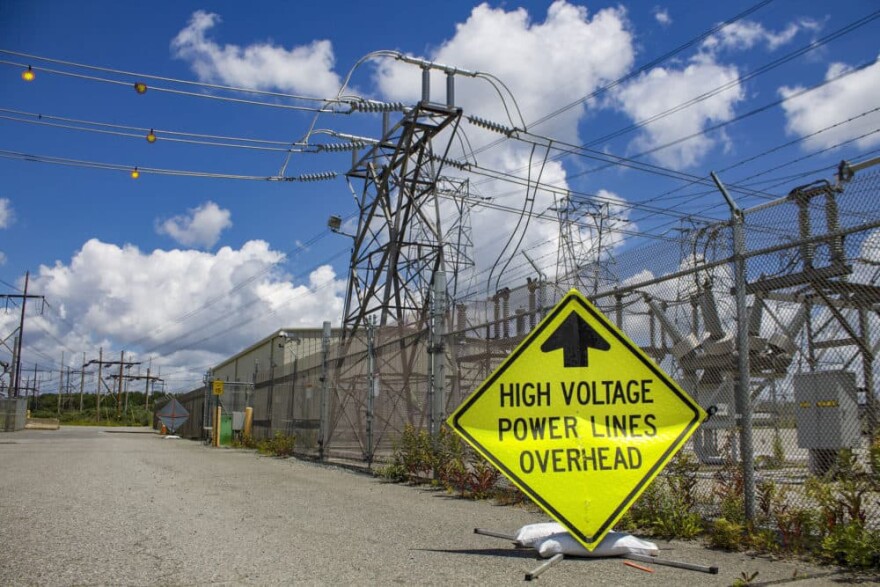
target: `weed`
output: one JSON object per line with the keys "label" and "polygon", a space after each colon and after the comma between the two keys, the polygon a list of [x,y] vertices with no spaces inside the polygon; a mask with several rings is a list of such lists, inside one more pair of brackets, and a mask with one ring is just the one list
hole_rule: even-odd
{"label": "weed", "polygon": [[743,524],[721,517],[712,522],[708,536],[708,541],[711,547],[727,550],[736,551],[740,550],[744,542],[744,538],[746,534],[746,529]]}
{"label": "weed", "polygon": [[731,434],[722,450],[726,456],[721,469],[715,473],[715,487],[713,492],[719,503],[721,517],[727,520],[741,525],[745,523],[744,482],[742,467],[733,455],[733,443],[736,435]]}
{"label": "weed", "polygon": [[256,447],[259,453],[268,455],[284,457],[293,456],[297,438],[293,435],[286,435],[280,432],[276,432],[273,438],[261,440],[256,443]]}
{"label": "weed", "polygon": [[744,571],[742,571],[740,577],[736,579],[732,585],[735,587],[741,587],[751,585],[760,572],[756,571],[753,573],[749,574]]}
{"label": "weed", "polygon": [[232,444],[233,448],[257,449],[259,444],[257,440],[251,435],[242,434],[241,436],[233,439]]}
{"label": "weed", "polygon": [[876,433],[869,449],[869,462],[875,483],[876,482],[880,483],[880,432]]}
{"label": "weed", "polygon": [[693,538],[703,531],[703,520],[694,508],[696,498],[693,493],[679,491],[681,487],[689,485],[689,481],[678,478],[671,482],[671,478],[663,477],[654,481],[645,491],[631,509],[629,519],[625,523],[645,530],[654,535],[664,537]]}
{"label": "weed", "polygon": [[822,540],[819,553],[820,557],[827,561],[854,568],[880,568],[880,532],[869,530],[861,523],[852,520],[846,523],[835,526]]}
{"label": "weed", "polygon": [[786,507],[775,513],[776,528],[779,532],[783,550],[793,553],[802,553],[807,551],[812,547],[816,526],[816,515],[812,510],[792,507]]}
{"label": "weed", "polygon": [[679,452],[669,463],[666,468],[667,474],[665,478],[672,493],[677,496],[685,507],[694,508],[697,504],[697,495],[698,473],[700,465],[693,453]]}

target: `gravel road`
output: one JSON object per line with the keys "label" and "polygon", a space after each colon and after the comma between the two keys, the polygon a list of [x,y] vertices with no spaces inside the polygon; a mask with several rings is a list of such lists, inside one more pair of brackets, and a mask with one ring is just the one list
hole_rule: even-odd
{"label": "gravel road", "polygon": [[[511,533],[524,524],[548,520],[544,514],[526,509],[458,499],[441,491],[386,483],[361,473],[297,460],[261,457],[250,451],[210,448],[196,442],[163,438],[144,429],[66,428],[56,431],[27,430],[0,436],[0,585],[386,585],[522,585],[525,574],[542,563],[531,551],[514,550],[507,541],[473,534],[476,527]],[[768,581],[807,576],[795,585],[835,584],[842,576],[796,561],[770,561],[741,554],[712,552],[695,543],[659,542],[664,558],[721,567],[718,576],[650,564],[653,574],[626,566],[621,559],[571,559],[560,562],[538,578],[541,584],[550,585],[729,585],[746,573],[760,572],[756,580]]]}

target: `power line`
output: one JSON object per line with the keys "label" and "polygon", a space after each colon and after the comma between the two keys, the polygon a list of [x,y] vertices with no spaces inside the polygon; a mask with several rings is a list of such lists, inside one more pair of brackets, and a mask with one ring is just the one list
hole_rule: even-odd
{"label": "power line", "polygon": [[297,176],[258,176],[196,171],[192,171],[145,167],[92,161],[23,153],[14,151],[0,150],[0,158],[4,158],[77,167],[128,172],[135,170],[141,173],[161,175],[221,179],[279,182],[307,182],[334,179],[338,174],[333,171],[305,174]]}
{"label": "power line", "polygon": [[[649,118],[620,129],[580,146],[567,145],[569,149],[552,158],[558,161],[567,155],[584,153],[587,157],[605,161],[605,165],[591,168],[567,177],[568,180],[626,163],[631,164],[623,166],[646,165],[635,161],[642,157],[723,128],[803,95],[870,67],[875,61],[867,61],[855,68],[846,70],[813,86],[801,90],[728,120],[629,157],[622,157],[611,155],[603,151],[596,151],[589,148],[608,139],[617,137],[650,124],[733,87],[741,82],[766,72],[816,48],[840,37],[880,17],[880,10],[869,15],[851,23],[813,43],[807,45],[760,67],[746,75],[739,78]],[[671,177],[679,171],[659,166],[652,167],[659,174],[665,174]],[[506,129],[506,135],[516,137],[519,133],[518,129]],[[691,178],[683,178],[690,183]]]}
{"label": "power line", "polygon": [[[271,91],[206,83],[127,71],[67,61],[18,52],[0,48],[0,53],[64,66],[75,69],[84,69],[90,71],[97,71],[130,78],[126,81],[60,69],[39,66],[35,71],[105,83],[133,87],[140,93],[153,91],[253,105],[317,113],[349,114],[355,110],[352,100],[348,99],[305,96]],[[261,95],[269,97],[311,102],[318,102],[325,105],[321,107],[300,106],[275,102],[268,102],[217,95],[144,84],[142,79],[148,79],[195,87],[239,93]],[[0,59],[0,64],[23,68],[34,67],[30,64]],[[341,110],[327,106],[344,105],[347,109]]]}
{"label": "power line", "polygon": [[[8,114],[0,114],[0,119],[16,122],[80,131],[143,139],[152,134],[153,141],[163,141],[221,147],[227,147],[278,152],[306,152],[303,146],[286,142],[234,137],[226,137],[142,127],[138,127],[47,115],[4,108],[0,108],[0,112]],[[316,147],[312,152],[318,152]]]}
{"label": "power line", "polygon": [[737,78],[678,105],[588,142],[585,146],[593,146],[642,128],[656,121],[669,116],[739,85],[744,82],[770,71],[794,59],[819,48],[837,39],[850,33],[880,17],[880,9],[858,19],[823,37],[769,62]]}
{"label": "power line", "polygon": [[[663,55],[640,66],[636,69],[617,79],[598,88],[586,95],[528,124],[529,127],[539,125],[577,106],[595,98],[647,71],[702,41],[730,25],[750,15],[773,1],[774,0],[762,0],[744,11],[696,36]],[[500,143],[500,139],[474,151],[475,154],[482,152]]]}

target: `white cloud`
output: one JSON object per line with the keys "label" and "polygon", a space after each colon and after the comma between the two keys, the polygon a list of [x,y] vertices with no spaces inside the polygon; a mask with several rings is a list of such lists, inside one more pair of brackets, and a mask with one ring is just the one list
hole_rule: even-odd
{"label": "white cloud", "polygon": [[[558,0],[549,7],[544,22],[532,22],[529,13],[523,7],[506,13],[502,8],[495,9],[484,3],[475,7],[467,21],[456,26],[456,35],[443,43],[427,57],[431,60],[467,69],[490,73],[503,81],[510,88],[527,123],[585,96],[604,83],[616,79],[628,71],[634,60],[633,40],[624,9],[618,8],[603,9],[590,17],[586,8]],[[473,80],[459,76],[456,80],[456,98],[467,114],[475,114],[509,125],[504,109],[495,90],[485,80]],[[411,100],[420,97],[421,70],[395,62],[386,62],[378,71],[377,82],[383,94],[391,100]],[[541,132],[566,140],[576,138],[577,122],[585,115],[586,105],[582,104],[539,128]],[[431,83],[436,92],[443,92],[445,75],[437,73]],[[514,124],[520,125],[519,117],[514,117]]]}
{"label": "white cloud", "polygon": [[180,215],[156,223],[156,229],[157,233],[169,236],[183,246],[209,248],[219,240],[220,235],[223,230],[232,226],[230,210],[222,209],[213,202],[209,201],[194,209],[190,209],[186,215]]}
{"label": "white cloud", "polygon": [[8,228],[14,220],[14,214],[11,202],[8,198],[0,198],[0,229]]}
{"label": "white cloud", "polygon": [[672,24],[673,21],[666,8],[662,8],[658,6],[654,8],[653,14],[658,23],[663,26],[666,27]]}
{"label": "white cloud", "polygon": [[94,239],[86,242],[67,264],[40,267],[38,275],[32,275],[32,288],[51,300],[54,311],[34,318],[34,347],[48,356],[59,356],[58,340],[68,348],[96,349],[103,344],[105,353],[155,349],[154,365],[165,370],[207,368],[256,341],[280,326],[315,325],[325,320],[338,321],[341,314],[344,285],[327,266],[317,267],[308,277],[308,283],[298,283],[274,269],[285,256],[262,241],[250,241],[237,250],[225,246],[213,254],[191,250],[156,250],[146,254],[130,244],[122,247]]}
{"label": "white cloud", "polygon": [[[622,76],[631,68],[634,58],[633,40],[624,8],[607,8],[590,15],[586,8],[560,0],[550,6],[543,21],[534,21],[524,8],[507,11],[484,4],[475,7],[467,20],[456,27],[455,35],[424,57],[432,61],[474,71],[490,73],[505,83],[516,100],[516,106],[508,97],[504,104],[496,91],[486,80],[456,76],[455,103],[463,108],[465,115],[474,115],[508,126],[523,126],[515,106],[521,111],[526,124],[571,105],[605,84]],[[541,149],[532,154],[527,146],[507,141],[493,149],[481,151],[476,158],[481,166],[535,180],[540,175],[541,183],[558,186],[561,193],[567,189],[566,171],[558,161],[544,162]],[[518,215],[478,206],[471,216],[475,256],[480,267],[492,266],[515,228]],[[414,102],[421,97],[421,70],[417,67],[387,60],[377,67],[375,81],[384,97],[395,101]],[[559,228],[555,221],[533,220],[519,249],[530,249],[534,258],[545,260],[544,267],[549,271],[555,264]],[[595,103],[586,102],[577,104],[531,130],[566,141],[579,142],[578,127]],[[492,199],[493,204],[521,210],[530,190],[525,187],[499,181],[472,182],[471,194]],[[462,128],[471,146],[477,148],[494,141],[500,136],[463,122]],[[535,195],[534,212],[545,212],[561,196],[539,190]],[[433,101],[445,102],[445,75],[438,72],[432,76]],[[518,239],[519,231],[497,267],[501,267]],[[453,145],[453,155],[460,158],[460,144]],[[515,265],[525,261],[519,256]]]}
{"label": "white cloud", "polygon": [[[789,134],[803,137],[817,132],[825,128],[866,112],[877,107],[877,89],[880,85],[880,58],[874,64],[800,96],[792,98],[782,104],[787,120],[786,129]],[[839,126],[806,139],[803,143],[804,150],[826,148],[861,135],[880,126],[880,113],[875,112],[860,119],[859,123]],[[847,64],[833,63],[828,68],[825,79],[835,78],[852,69]],[[880,144],[880,136],[874,134],[855,141],[859,148],[871,147]],[[785,99],[803,90],[801,86],[791,87],[785,86],[779,89],[780,95]]]}
{"label": "white cloud", "polygon": [[814,32],[822,26],[812,19],[802,18],[789,24],[783,29],[779,31],[772,31],[765,28],[761,23],[745,20],[731,23],[704,41],[701,47],[705,50],[714,52],[724,50],[747,50],[763,44],[768,50],[772,51],[792,41],[797,34],[803,31]]}
{"label": "white cloud", "polygon": [[[734,117],[734,106],[745,98],[744,89],[738,81],[739,73],[735,66],[718,64],[711,56],[700,55],[682,69],[659,67],[643,74],[621,88],[615,95],[621,108],[635,122],[647,121],[653,117],[699,97],[710,90],[731,83],[731,88],[705,99],[698,101],[672,114],[656,119],[645,125],[637,138],[633,141],[632,148],[638,151],[645,151],[701,131],[711,124],[727,121]],[[718,144],[718,140],[707,135],[701,135],[689,140],[653,153],[650,157],[661,164],[676,168],[689,168],[700,164],[709,151]]]}
{"label": "white cloud", "polygon": [[200,80],[258,89],[272,89],[321,97],[335,97],[340,85],[340,79],[333,70],[335,59],[331,42],[327,40],[316,40],[309,44],[288,49],[271,43],[257,43],[243,47],[232,44],[221,45],[208,37],[207,33],[221,21],[220,15],[199,10],[194,12],[188,24],[170,43],[174,57],[188,61]]}

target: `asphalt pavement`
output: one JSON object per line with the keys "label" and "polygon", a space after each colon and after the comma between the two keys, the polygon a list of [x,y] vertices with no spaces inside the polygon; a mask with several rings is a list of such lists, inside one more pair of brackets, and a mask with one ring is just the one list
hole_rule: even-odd
{"label": "asphalt pavement", "polygon": [[[543,562],[533,551],[514,549],[509,541],[473,533],[476,527],[511,535],[524,524],[548,521],[546,514],[528,508],[465,500],[434,489],[394,484],[343,468],[302,461],[259,456],[252,451],[210,448],[198,442],[164,438],[147,429],[63,428],[56,431],[28,430],[0,435],[0,585],[66,586],[71,585],[517,585]],[[836,585],[853,578],[837,570],[796,560],[779,560],[711,550],[697,542],[655,541],[666,559],[720,568],[717,575],[640,562],[652,572],[625,565],[623,559],[565,559],[536,578],[543,585],[730,585],[757,572],[751,584]]]}

